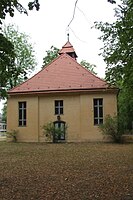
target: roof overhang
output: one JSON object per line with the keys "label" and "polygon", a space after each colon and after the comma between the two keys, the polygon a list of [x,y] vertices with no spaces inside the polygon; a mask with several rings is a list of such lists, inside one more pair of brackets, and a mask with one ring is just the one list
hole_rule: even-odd
{"label": "roof overhang", "polygon": [[30,91],[20,92],[22,91],[18,92],[10,92],[9,90],[8,95],[10,96],[14,96],[27,95],[25,96],[30,95],[38,95],[53,94],[57,94],[55,95],[63,93],[65,94],[68,93],[78,94],[81,93],[101,93],[99,92],[104,93],[113,93],[118,94],[119,90],[118,88],[97,88],[89,89],[85,89],[81,88],[83,89],[71,89],[57,90],[53,90],[37,91]]}

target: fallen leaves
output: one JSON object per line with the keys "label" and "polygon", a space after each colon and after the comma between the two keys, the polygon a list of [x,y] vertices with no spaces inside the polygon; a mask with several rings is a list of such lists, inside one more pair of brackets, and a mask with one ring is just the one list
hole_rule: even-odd
{"label": "fallen leaves", "polygon": [[54,144],[27,143],[20,143],[12,144],[1,142],[0,145],[0,200],[31,200],[29,199],[38,200],[69,200],[90,200],[88,199],[97,200],[125,200],[131,198],[133,199],[133,159],[133,144],[125,145],[88,143]]}

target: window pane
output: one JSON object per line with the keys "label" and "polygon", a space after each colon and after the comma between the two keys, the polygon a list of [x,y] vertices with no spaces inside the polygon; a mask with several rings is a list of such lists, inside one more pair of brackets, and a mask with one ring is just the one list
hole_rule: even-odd
{"label": "window pane", "polygon": [[92,100],[94,101],[94,105],[97,105],[97,99]]}
{"label": "window pane", "polygon": [[63,100],[60,101],[60,106],[63,106]]}
{"label": "window pane", "polygon": [[27,109],[26,108],[26,102],[23,102],[23,108]]}
{"label": "window pane", "polygon": [[19,119],[22,119],[22,110],[19,110]]}
{"label": "window pane", "polygon": [[26,120],[23,121],[23,126],[26,126]]}
{"label": "window pane", "polygon": [[99,105],[103,105],[103,99],[99,99]]}
{"label": "window pane", "polygon": [[99,107],[99,117],[103,117],[103,107]]}
{"label": "window pane", "polygon": [[26,119],[26,110],[24,110],[23,113],[24,114],[23,117],[25,121]]}
{"label": "window pane", "polygon": [[22,126],[22,122],[23,121],[19,120],[19,126]]}
{"label": "window pane", "polygon": [[97,125],[98,123],[98,119],[94,119],[94,125]]}
{"label": "window pane", "polygon": [[100,119],[99,122],[99,124],[103,124],[103,119]]}
{"label": "window pane", "polygon": [[55,114],[58,115],[63,114],[63,100],[55,100]]}
{"label": "window pane", "polygon": [[63,108],[60,108],[60,114],[63,114]]}
{"label": "window pane", "polygon": [[22,102],[19,102],[19,108],[22,108]]}
{"label": "window pane", "polygon": [[19,117],[18,122],[19,120],[19,126],[26,126],[26,102],[19,102],[18,105],[18,110],[19,108],[18,112],[19,116],[17,117]]}
{"label": "window pane", "polygon": [[97,124],[103,123],[103,99],[101,98],[97,99],[95,99],[93,100],[94,104],[94,109],[93,107],[94,111],[94,125],[99,125]]}
{"label": "window pane", "polygon": [[98,108],[96,107],[94,107],[94,118],[97,117],[98,117]]}
{"label": "window pane", "polygon": [[60,114],[58,112],[58,108],[55,108],[55,114]]}
{"label": "window pane", "polygon": [[58,106],[58,101],[55,101],[55,106]]}

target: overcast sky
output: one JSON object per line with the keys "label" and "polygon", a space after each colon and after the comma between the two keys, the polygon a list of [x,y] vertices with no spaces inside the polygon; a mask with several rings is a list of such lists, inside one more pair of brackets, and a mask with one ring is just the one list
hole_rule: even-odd
{"label": "overcast sky", "polygon": [[[38,64],[35,71],[41,70],[43,58],[46,54],[46,50],[49,50],[52,45],[60,49],[67,41],[67,34],[69,31],[70,37],[70,41],[74,48],[78,56],[78,62],[84,59],[85,60],[92,64],[94,64],[97,66],[97,70],[98,76],[104,78],[106,65],[104,62],[102,57],[98,55],[102,46],[102,42],[97,38],[101,35],[100,31],[91,28],[94,24],[95,21],[111,22],[115,21],[114,14],[114,9],[116,6],[109,3],[105,0],[78,0],[74,19],[71,24],[68,30],[68,25],[73,17],[73,13],[74,7],[76,0],[39,0],[41,5],[39,11],[29,11],[29,15],[27,16],[23,14],[15,13],[15,17],[12,18],[7,16],[6,20],[6,24],[10,23],[15,24],[19,27],[19,31],[27,34],[31,37],[31,41],[34,45],[34,47]],[[29,1],[27,0],[21,0],[22,4],[26,6]],[[1,103],[0,104],[0,110],[1,108]]]}

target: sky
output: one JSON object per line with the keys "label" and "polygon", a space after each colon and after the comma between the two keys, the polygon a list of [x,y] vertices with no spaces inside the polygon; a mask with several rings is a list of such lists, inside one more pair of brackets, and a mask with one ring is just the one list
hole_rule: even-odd
{"label": "sky", "polygon": [[[50,49],[51,45],[61,49],[63,45],[67,42],[67,33],[69,33],[69,40],[73,46],[75,50],[78,57],[77,61],[85,60],[88,62],[97,66],[96,71],[99,77],[104,78],[105,74],[105,69],[106,65],[104,61],[103,62],[103,57],[98,55],[100,52],[100,48],[102,48],[103,44],[98,38],[102,33],[94,28],[94,21],[111,22],[115,21],[114,13],[114,9],[116,6],[109,3],[105,0],[78,0],[73,20],[68,29],[68,25],[73,17],[73,13],[76,0],[39,0],[40,4],[40,11],[32,10],[34,11],[28,11],[28,16],[24,14],[20,14],[19,12],[15,12],[15,16],[12,18],[8,16],[6,17],[5,24],[9,24],[9,23],[17,25],[19,29],[19,32],[24,32],[30,36],[30,40],[34,47],[37,63],[36,69],[34,73],[38,72],[41,69],[43,61],[43,57],[46,56],[46,51]],[[30,0],[20,0],[20,4],[21,2],[27,9],[27,5]],[[0,102],[0,111],[2,107],[2,102]]]}

